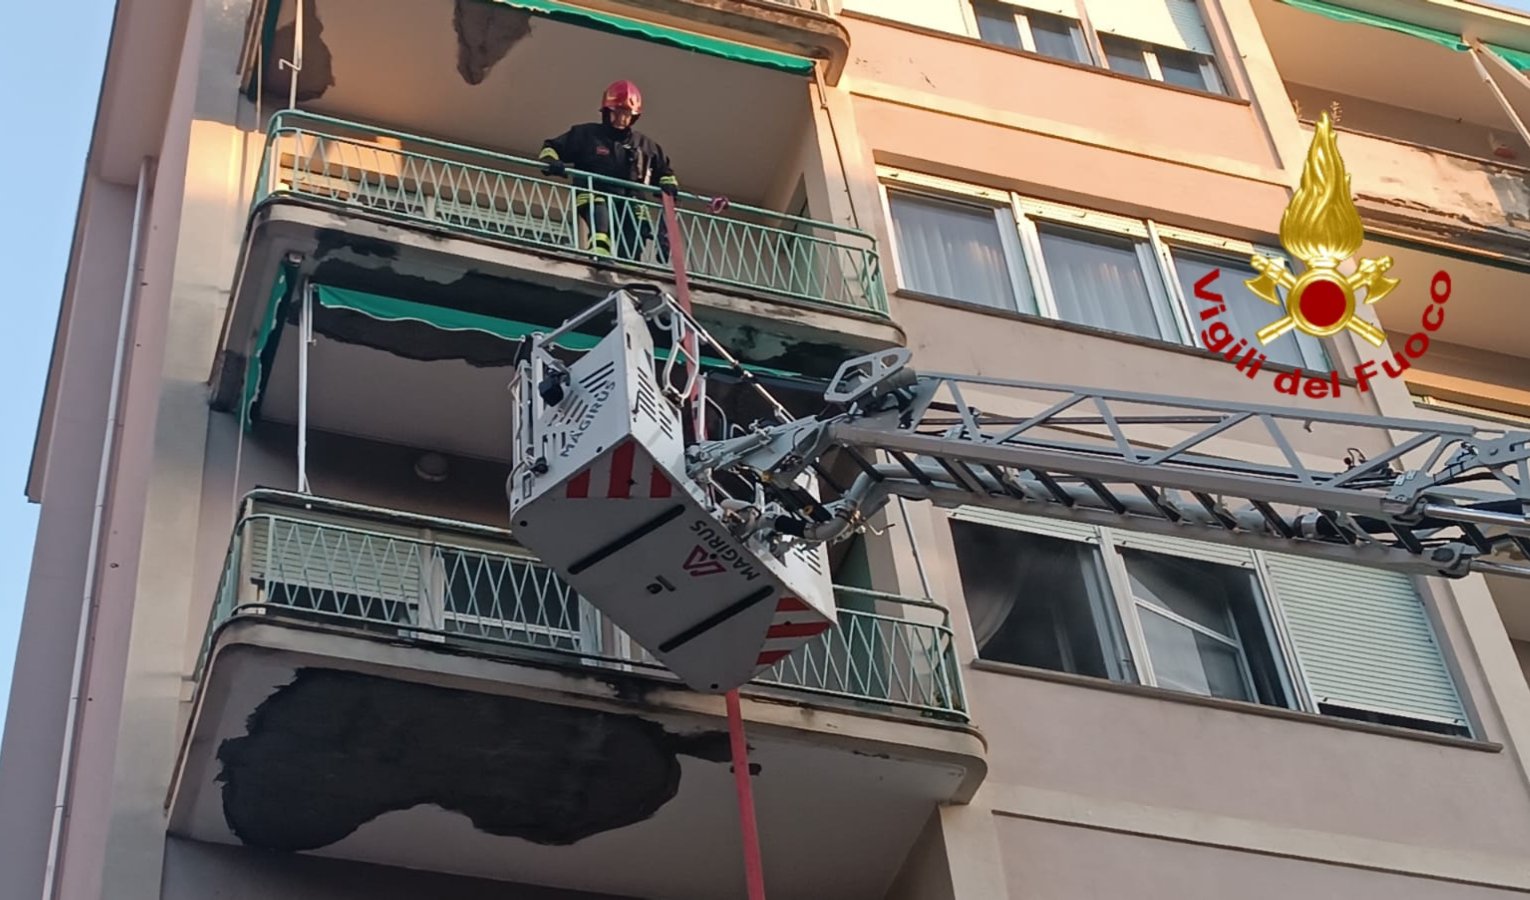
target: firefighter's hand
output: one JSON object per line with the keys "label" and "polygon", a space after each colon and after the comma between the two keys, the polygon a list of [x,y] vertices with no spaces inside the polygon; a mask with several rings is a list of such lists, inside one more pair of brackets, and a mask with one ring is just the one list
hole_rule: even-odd
{"label": "firefighter's hand", "polygon": [[546,162],[542,169],[542,174],[552,177],[564,177],[567,173],[567,168],[563,161],[555,159],[551,159]]}
{"label": "firefighter's hand", "polygon": [[660,178],[660,189],[662,193],[672,198],[676,198],[679,192],[678,181],[672,177]]}

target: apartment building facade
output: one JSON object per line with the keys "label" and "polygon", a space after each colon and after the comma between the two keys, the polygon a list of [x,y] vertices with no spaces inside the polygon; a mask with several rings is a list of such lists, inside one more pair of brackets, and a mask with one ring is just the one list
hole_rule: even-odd
{"label": "apartment building facade", "polygon": [[[1505,428],[1530,423],[1530,316],[1513,301],[1528,279],[1530,19],[1463,0],[430,0],[384,5],[347,0],[119,1],[28,493],[42,513],[0,766],[0,897],[317,897],[717,898],[745,896],[722,699],[689,691],[514,541],[503,493],[512,447],[505,385],[520,345],[628,282],[670,283],[671,267],[636,222],[660,217],[657,195],[542,173],[540,141],[594,115],[604,85],[632,78],[647,97],[640,128],[665,146],[681,177],[680,224],[697,319],[792,411],[812,412],[842,359],[907,345],[917,368]],[[1530,582],[1502,577],[1430,578],[976,508],[901,504],[830,554],[840,622],[742,691],[767,888],[773,898],[1355,897],[1488,898],[1530,891]],[[1285,259],[1278,230],[1326,110],[1350,173],[1368,258],[1390,257],[1399,288],[1361,315],[1385,340],[1286,334],[1249,374],[1208,345],[1202,293],[1219,292],[1230,331],[1251,336],[1270,312],[1246,287],[1255,253]],[[581,216],[595,196],[635,224],[609,255],[591,254]],[[758,416],[733,367],[708,360],[709,395],[727,423]],[[1290,451],[1334,461],[1390,449],[1318,428]],[[1217,451],[1259,461],[1282,451],[1257,433],[1227,433]]]}

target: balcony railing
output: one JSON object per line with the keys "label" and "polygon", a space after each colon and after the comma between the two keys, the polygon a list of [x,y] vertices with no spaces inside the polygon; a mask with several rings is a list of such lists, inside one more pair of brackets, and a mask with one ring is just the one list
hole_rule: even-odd
{"label": "balcony railing", "polygon": [[[284,111],[272,118],[255,197],[256,206],[275,195],[298,196],[331,205],[480,238],[538,248],[591,261],[669,273],[669,262],[659,232],[663,229],[662,204],[655,188],[570,171],[568,180],[546,177],[537,161],[300,112]],[[875,239],[864,232],[739,204],[712,213],[709,199],[681,193],[677,217],[685,246],[688,274],[697,284],[736,289],[886,316],[887,301]],[[610,221],[605,231],[615,244],[602,254],[591,249],[597,209],[604,206]]]}
{"label": "balcony railing", "polygon": [[[263,491],[251,496],[233,533],[198,667],[198,679],[218,628],[239,617],[317,622],[409,640],[423,646],[442,646],[588,669],[634,671],[661,678],[674,677],[545,566],[516,548],[508,531],[306,497],[300,502],[318,513],[295,508],[295,495]],[[852,588],[838,588],[838,625],[777,663],[755,685],[830,696],[860,704],[905,709],[962,722],[968,717],[946,609],[936,603]]]}

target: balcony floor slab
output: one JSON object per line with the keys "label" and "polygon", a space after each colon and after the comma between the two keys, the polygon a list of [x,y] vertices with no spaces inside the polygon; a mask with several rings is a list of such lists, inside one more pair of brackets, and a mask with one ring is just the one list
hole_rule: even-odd
{"label": "balcony floor slab", "polygon": [[[739,881],[739,848],[722,698],[688,692],[646,676],[533,661],[507,661],[324,626],[246,617],[234,619],[217,634],[194,706],[170,801],[171,830],[183,837],[578,889],[688,900],[732,895]],[[768,882],[774,898],[880,898],[936,804],[969,800],[986,771],[982,738],[968,726],[866,711],[835,700],[811,704],[785,690],[744,698]]]}
{"label": "balcony floor slab", "polygon": [[[618,287],[636,282],[667,284],[650,272],[603,265],[523,247],[469,238],[451,231],[399,225],[365,212],[343,212],[306,201],[283,199],[265,203],[252,214],[213,383],[220,408],[229,405],[237,390],[245,352],[253,340],[282,262],[295,254],[303,259],[303,273],[320,280],[377,292],[401,294],[412,300],[461,303],[478,313],[557,324]],[[699,319],[734,353],[746,362],[825,377],[842,361],[850,356],[907,343],[902,330],[882,316],[739,291],[728,291],[693,284],[692,295]]]}

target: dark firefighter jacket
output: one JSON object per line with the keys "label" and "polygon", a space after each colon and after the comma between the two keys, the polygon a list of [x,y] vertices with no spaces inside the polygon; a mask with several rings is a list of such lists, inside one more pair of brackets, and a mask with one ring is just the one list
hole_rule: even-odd
{"label": "dark firefighter jacket", "polygon": [[[655,141],[634,130],[618,132],[601,123],[575,125],[562,135],[545,141],[539,158],[545,161],[556,159],[571,168],[604,176],[653,186],[678,185],[668,157]],[[617,193],[628,193],[609,186],[604,187]]]}

